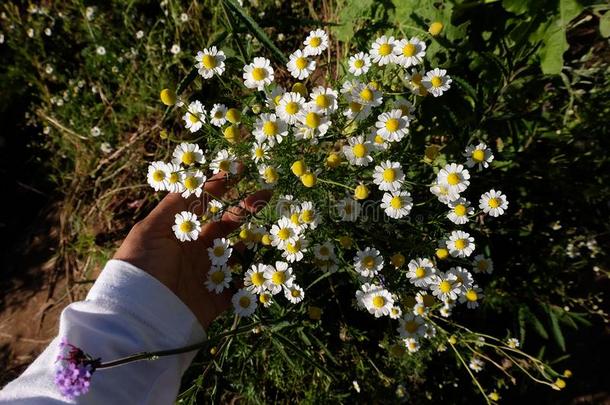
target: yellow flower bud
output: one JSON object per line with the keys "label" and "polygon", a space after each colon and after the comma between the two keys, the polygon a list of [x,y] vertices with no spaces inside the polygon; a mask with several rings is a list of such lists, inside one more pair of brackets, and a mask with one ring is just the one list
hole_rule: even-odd
{"label": "yellow flower bud", "polygon": [[269,234],[264,234],[261,239],[261,243],[266,246],[272,245],[271,244],[271,239]]}
{"label": "yellow flower bud", "polygon": [[294,92],[298,93],[302,96],[306,98],[308,94],[308,91],[306,87],[303,83],[299,82],[297,82],[293,84],[292,88],[292,92]]}
{"label": "yellow flower bud", "polygon": [[345,235],[339,238],[339,242],[342,247],[346,249],[350,248],[352,246],[353,240],[349,236]]}
{"label": "yellow flower bud", "polygon": [[307,172],[307,167],[304,161],[302,160],[298,160],[293,163],[291,167],[291,172],[292,170],[293,174],[299,177],[303,175]]}
{"label": "yellow flower bud", "polygon": [[573,375],[572,371],[568,369],[566,369],[565,371],[564,369],[563,375],[564,377],[569,378]]}
{"label": "yellow flower bud", "polygon": [[436,36],[440,34],[444,27],[442,23],[438,21],[434,21],[429,27],[428,31],[432,36]]}
{"label": "yellow flower bud", "polygon": [[448,257],[449,253],[447,249],[445,248],[438,248],[436,251],[436,255],[438,259],[443,260],[444,260]]}
{"label": "yellow flower bud", "polygon": [[457,338],[453,335],[452,335],[448,338],[448,342],[453,345],[455,345],[457,342]]}
{"label": "yellow flower bud", "polygon": [[489,394],[489,399],[496,402],[500,400],[500,395],[495,391],[494,391]]}
{"label": "yellow flower bud", "polygon": [[259,104],[254,104],[252,107],[252,112],[255,114],[259,114],[261,112],[262,108],[263,107]]}
{"label": "yellow flower bud", "polygon": [[164,105],[171,106],[175,104],[177,100],[177,97],[174,91],[166,88],[167,89],[163,89],[160,93],[160,98]]}
{"label": "yellow flower bud", "polygon": [[301,176],[300,179],[304,186],[310,188],[316,185],[317,181],[317,177],[314,173],[310,172],[307,172]]}
{"label": "yellow flower bud", "polygon": [[334,153],[330,153],[326,160],[326,165],[330,168],[335,168],[339,166],[342,160],[340,155],[336,153],[332,152]]}
{"label": "yellow flower bud", "polygon": [[377,90],[379,90],[379,83],[375,81],[371,81],[368,83],[368,87],[369,86],[374,89]]}
{"label": "yellow flower bud", "polygon": [[557,378],[554,384],[555,386],[556,387],[561,390],[562,389],[566,387],[566,383],[563,379],[559,378]]}
{"label": "yellow flower bud", "polygon": [[309,306],[308,311],[308,315],[311,320],[316,320],[316,321],[321,319],[322,311],[322,309],[318,307],[314,306]]}
{"label": "yellow flower bud", "polygon": [[395,268],[399,268],[404,265],[405,261],[405,256],[400,253],[395,253],[391,258],[391,262],[394,266]]}
{"label": "yellow flower bud", "polygon": [[241,115],[240,111],[234,108],[229,108],[231,109],[228,109],[226,114],[226,118],[230,123],[235,124],[239,123],[241,119]]}
{"label": "yellow flower bud", "polygon": [[354,191],[354,195],[356,199],[361,200],[366,199],[369,195],[369,189],[362,183],[355,187]]}
{"label": "yellow flower bud", "polygon": [[238,141],[240,137],[240,133],[239,126],[237,125],[230,125],[224,129],[224,136],[226,140],[230,143],[234,143]]}
{"label": "yellow flower bud", "polygon": [[210,354],[215,355],[217,353],[217,349],[215,346],[210,349]]}
{"label": "yellow flower bud", "polygon": [[168,132],[164,129],[162,130],[161,130],[159,135],[161,139],[167,139],[169,135],[168,136]]}
{"label": "yellow flower bud", "polygon": [[239,234],[239,235],[242,240],[246,240],[250,237],[250,233],[248,229],[242,229]]}

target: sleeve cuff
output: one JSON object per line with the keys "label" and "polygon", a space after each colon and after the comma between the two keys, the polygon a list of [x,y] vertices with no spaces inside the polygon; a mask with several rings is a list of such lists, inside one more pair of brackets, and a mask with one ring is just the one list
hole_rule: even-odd
{"label": "sleeve cuff", "polygon": [[106,301],[135,316],[161,334],[165,335],[177,344],[192,344],[206,339],[206,334],[203,328],[189,308],[171,291],[155,278],[144,271],[126,262],[112,259],[108,262],[88,294],[86,300],[91,301]]}

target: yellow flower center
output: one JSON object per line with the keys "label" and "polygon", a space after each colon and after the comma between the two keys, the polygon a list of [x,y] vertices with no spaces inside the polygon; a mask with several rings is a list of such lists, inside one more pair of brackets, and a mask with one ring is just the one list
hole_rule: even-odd
{"label": "yellow flower center", "polygon": [[300,58],[296,58],[295,63],[295,67],[296,65],[297,69],[302,70],[306,68],[308,64],[308,63],[307,59],[303,57],[298,57]]}
{"label": "yellow flower center", "polygon": [[301,220],[306,223],[310,223],[314,221],[315,217],[314,212],[311,210],[303,210],[301,214]]}
{"label": "yellow flower center", "polygon": [[363,144],[354,144],[356,145],[352,146],[352,151],[355,157],[359,158],[363,158],[367,153],[367,149],[365,145]]}
{"label": "yellow flower center", "polygon": [[239,300],[239,303],[240,307],[244,308],[248,308],[249,307],[251,302],[250,298],[246,296],[242,296]]}
{"label": "yellow flower center", "polygon": [[193,164],[195,160],[195,156],[194,152],[188,151],[182,154],[181,160],[185,165],[189,165]]}
{"label": "yellow flower center", "polygon": [[264,152],[263,148],[257,147],[259,148],[256,148],[254,153],[255,157],[260,158],[264,157]]}
{"label": "yellow flower center", "polygon": [[319,37],[312,37],[309,42],[309,44],[310,46],[315,48],[319,47],[322,41],[323,40]]}
{"label": "yellow flower center", "polygon": [[500,201],[496,198],[490,198],[488,202],[489,207],[494,208],[498,208],[500,205]]}
{"label": "yellow flower center", "polygon": [[278,231],[277,235],[280,240],[287,240],[290,236],[290,230],[287,228],[282,228]]}
{"label": "yellow flower center", "polygon": [[462,250],[466,247],[467,243],[468,242],[464,239],[458,239],[455,241],[455,245],[456,249],[461,250]]}
{"label": "yellow flower center", "polygon": [[194,225],[191,221],[185,221],[180,224],[179,228],[181,232],[188,233],[194,230],[195,226]]}
{"label": "yellow flower center", "polygon": [[416,46],[410,42],[403,47],[403,55],[406,57],[411,57],[415,54],[416,50]]}
{"label": "yellow flower center", "polygon": [[277,285],[280,285],[284,283],[286,279],[286,275],[285,272],[281,271],[277,271],[275,272],[274,272],[271,278],[273,283]]}
{"label": "yellow flower center", "polygon": [[267,137],[271,137],[276,135],[278,130],[278,125],[273,121],[268,121],[263,124],[263,132]]}
{"label": "yellow flower center", "polygon": [[413,320],[409,320],[404,323],[404,330],[411,334],[416,332],[419,326],[417,322]]}
{"label": "yellow flower center", "polygon": [[381,135],[377,134],[376,134],[374,138],[374,142],[377,144],[383,144],[385,141],[383,137]]}
{"label": "yellow flower center", "polygon": [[300,221],[299,220],[299,214],[297,213],[293,213],[290,217],[291,222],[296,225],[299,225]]}
{"label": "yellow flower center", "polygon": [[368,189],[365,185],[361,184],[355,188],[354,195],[356,199],[358,199],[362,200],[367,198],[369,194],[369,190]]}
{"label": "yellow flower center", "polygon": [[225,277],[225,275],[223,271],[217,271],[213,273],[212,272],[211,279],[215,284],[218,284],[224,281]]}
{"label": "yellow flower center", "polygon": [[313,112],[309,112],[306,117],[306,118],[305,122],[308,127],[313,129],[317,128],[320,124],[320,117],[317,113]]}
{"label": "yellow flower center", "polygon": [[285,111],[290,115],[293,115],[299,112],[299,106],[297,102],[291,101],[292,102],[288,102],[285,107]]}
{"label": "yellow flower center", "polygon": [[417,73],[412,75],[411,80],[413,83],[414,84],[418,86],[421,85],[421,84],[423,77],[421,74]]}
{"label": "yellow flower center", "polygon": [[354,62],[354,67],[358,69],[362,68],[365,64],[365,61],[362,59],[356,59]]}
{"label": "yellow flower center", "polygon": [[198,180],[194,177],[187,177],[184,181],[184,185],[186,189],[191,190],[193,190],[197,188],[199,184]]}
{"label": "yellow flower center", "polygon": [[253,272],[251,276],[251,280],[252,284],[258,287],[258,286],[262,286],[264,284],[265,280],[264,276],[262,272]]}
{"label": "yellow flower center", "polygon": [[438,22],[433,22],[429,27],[428,32],[433,36],[439,35],[443,28],[443,24],[442,23],[437,21]]}
{"label": "yellow flower center", "polygon": [[220,208],[217,206],[210,206],[209,211],[211,212],[209,213],[215,214],[219,212]]}
{"label": "yellow flower center", "polygon": [[466,208],[463,204],[459,204],[454,207],[454,213],[458,216],[464,216],[466,213]]}
{"label": "yellow flower center", "polygon": [[301,294],[299,290],[295,289],[294,288],[291,292],[291,296],[295,298],[300,297]]}
{"label": "yellow flower center", "polygon": [[362,263],[364,267],[368,269],[373,269],[371,268],[375,267],[375,259],[371,256],[367,256],[362,259]]}
{"label": "yellow flower center", "polygon": [[321,246],[319,250],[319,254],[323,256],[328,256],[330,253],[329,248],[326,246]]}
{"label": "yellow flower center", "polygon": [[363,107],[362,104],[352,101],[351,103],[350,101],[349,107],[352,112],[356,112],[356,113],[361,111]]}
{"label": "yellow flower center", "polygon": [[275,96],[273,99],[274,103],[276,106],[280,104],[279,103],[282,97],[281,93],[280,95]]}
{"label": "yellow flower center", "polygon": [[452,285],[449,281],[443,280],[439,285],[439,290],[443,293],[449,293],[452,289]]}
{"label": "yellow flower center", "polygon": [[423,278],[425,276],[426,272],[424,268],[422,267],[417,267],[415,271],[415,276],[418,278]]}
{"label": "yellow flower center", "polygon": [[392,168],[385,168],[382,175],[384,181],[389,183],[395,181],[396,177],[396,173],[394,169]]}
{"label": "yellow flower center", "polygon": [[292,254],[295,254],[299,252],[301,248],[301,243],[300,241],[296,241],[294,244],[288,243],[286,246],[286,251],[287,251]]}
{"label": "yellow flower center", "polygon": [[436,250],[436,255],[439,259],[443,260],[447,258],[449,254],[448,250],[445,248],[440,248]]}
{"label": "yellow flower center", "polygon": [[324,94],[319,94],[321,95],[316,96],[315,102],[318,107],[323,108],[328,108],[330,105],[330,99],[328,96]]}
{"label": "yellow flower center", "polygon": [[384,56],[385,56],[389,55],[392,51],[392,47],[390,44],[384,43],[379,48],[379,55]]}
{"label": "yellow flower center", "polygon": [[271,299],[271,295],[267,293],[264,293],[259,296],[259,301],[264,304],[267,304]]}
{"label": "yellow flower center", "polygon": [[395,118],[391,118],[387,120],[385,124],[385,128],[390,132],[394,132],[399,129],[400,124],[399,120]]}
{"label": "yellow flower center", "polygon": [[154,170],[152,177],[154,181],[159,182],[165,179],[165,173],[161,170],[156,170],[155,172]]}
{"label": "yellow flower center", "polygon": [[191,123],[195,124],[195,123],[199,122],[199,118],[195,115],[190,113],[188,113],[188,119]]}
{"label": "yellow flower center", "polygon": [[472,302],[477,301],[478,297],[478,295],[475,290],[471,290],[473,289],[470,290],[469,289],[465,295],[465,296],[467,299],[467,300]]}
{"label": "yellow flower center", "polygon": [[484,161],[485,157],[485,151],[480,149],[477,149],[472,152],[472,159],[477,162],[481,162]]}
{"label": "yellow flower center", "polygon": [[391,199],[390,203],[391,207],[395,209],[399,209],[402,208],[402,201],[400,197],[399,196],[395,196]]}
{"label": "yellow flower center", "polygon": [[381,308],[385,305],[386,301],[384,297],[376,295],[372,300],[372,303],[375,308]]}
{"label": "yellow flower center", "polygon": [[225,248],[222,246],[216,246],[215,248],[214,246],[213,252],[216,257],[220,257],[224,255],[225,251]]}
{"label": "yellow flower center", "polygon": [[230,161],[226,160],[222,160],[219,164],[219,168],[224,171],[227,172],[229,171],[230,167]]}
{"label": "yellow flower center", "polygon": [[202,65],[207,69],[212,69],[216,67],[216,59],[211,55],[210,55],[207,54],[202,57]]}
{"label": "yellow flower center", "polygon": [[431,83],[433,87],[437,88],[441,86],[443,82],[441,77],[437,76],[433,76],[431,79]]}
{"label": "yellow flower center", "polygon": [[266,69],[258,67],[256,68],[254,68],[251,73],[253,78],[255,81],[259,81],[263,80],[267,77],[267,73]]}
{"label": "yellow flower center", "polygon": [[448,173],[447,180],[448,184],[452,185],[452,186],[456,185],[460,183],[460,177],[458,174],[454,173],[450,173],[449,175]]}
{"label": "yellow flower center", "polygon": [[367,87],[365,87],[359,94],[360,98],[365,101],[370,102],[374,99],[374,94],[372,90]]}
{"label": "yellow flower center", "polygon": [[278,175],[276,170],[272,167],[267,167],[264,172],[264,177],[266,182],[269,183],[275,183],[278,179]]}
{"label": "yellow flower center", "polygon": [[179,181],[179,177],[178,173],[174,173],[176,172],[172,173],[171,173],[169,177],[169,183],[172,184],[177,183]]}

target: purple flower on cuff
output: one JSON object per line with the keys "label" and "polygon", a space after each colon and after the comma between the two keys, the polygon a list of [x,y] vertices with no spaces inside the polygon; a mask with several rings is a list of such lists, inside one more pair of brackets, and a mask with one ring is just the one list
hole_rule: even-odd
{"label": "purple flower on cuff", "polygon": [[55,383],[63,396],[72,399],[88,392],[92,375],[97,367],[100,363],[100,359],[94,359],[85,353],[79,348],[71,344],[63,337],[59,345],[60,349],[60,353],[57,358],[58,366],[55,375]]}

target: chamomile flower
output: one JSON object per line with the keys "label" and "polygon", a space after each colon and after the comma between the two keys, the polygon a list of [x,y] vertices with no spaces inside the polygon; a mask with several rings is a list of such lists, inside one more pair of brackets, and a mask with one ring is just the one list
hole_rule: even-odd
{"label": "chamomile flower", "polygon": [[300,302],[304,299],[305,294],[303,289],[299,286],[293,282],[290,286],[285,286],[284,291],[285,296],[291,303],[296,304]]}
{"label": "chamomile flower", "polygon": [[360,214],[361,208],[360,203],[352,198],[348,197],[337,202],[337,209],[340,216],[341,216],[341,220],[351,222],[355,222]]}
{"label": "chamomile flower", "polygon": [[194,195],[199,198],[202,195],[203,187],[207,179],[205,175],[199,170],[188,170],[183,173],[182,182],[184,189],[181,195],[185,198],[187,198],[192,195]]}
{"label": "chamomile flower", "polygon": [[210,123],[217,127],[221,127],[227,122],[226,115],[227,111],[227,107],[223,104],[214,104],[210,112]]}
{"label": "chamomile flower", "polygon": [[296,262],[302,260],[306,251],[307,253],[308,241],[301,235],[299,235],[287,241],[285,245],[284,250],[282,253],[282,257],[286,259],[289,262]]}
{"label": "chamomile flower", "polygon": [[410,121],[414,119],[414,115],[413,114],[415,110],[415,108],[411,102],[402,97],[398,97],[393,104],[393,109],[399,109],[404,117],[410,122]]}
{"label": "chamomile flower", "polygon": [[198,219],[196,215],[187,211],[183,211],[175,215],[175,223],[172,228],[176,237],[182,242],[189,241],[193,241],[197,239],[201,230],[201,224]]}
{"label": "chamomile flower", "polygon": [[394,304],[394,300],[390,292],[385,289],[378,287],[380,288],[375,288],[368,292],[364,297],[363,303],[365,308],[373,315],[377,318],[384,316],[388,316],[390,313],[390,311]]}
{"label": "chamomile flower", "polygon": [[314,255],[317,260],[324,261],[331,260],[335,258],[334,246],[331,241],[327,241],[322,244],[318,244],[314,245],[313,249]]}
{"label": "chamomile flower", "polygon": [[168,181],[169,175],[167,166],[164,162],[160,161],[156,161],[151,163],[148,168],[147,180],[150,186],[156,191],[166,190],[168,187]]}
{"label": "chamomile flower", "polygon": [[205,79],[211,78],[215,74],[221,76],[225,69],[225,62],[226,57],[223,51],[218,50],[215,45],[211,47],[198,52],[195,58],[197,63],[195,65],[198,70],[198,73]]}
{"label": "chamomile flower", "polygon": [[265,188],[272,188],[276,184],[279,179],[279,176],[277,168],[271,165],[263,164],[258,167],[258,168],[261,179]]}
{"label": "chamomile flower", "polygon": [[309,59],[302,50],[297,50],[289,56],[289,60],[287,64],[287,68],[291,75],[297,79],[300,80],[307,78],[314,71],[316,66],[316,61]]}
{"label": "chamomile flower", "polygon": [[277,116],[292,126],[305,118],[305,99],[299,93],[289,92],[282,96],[276,109]]}
{"label": "chamomile flower", "polygon": [[405,313],[401,319],[399,319],[400,325],[397,330],[402,338],[414,338],[416,339],[424,335],[426,330],[426,326],[423,317],[416,316],[411,313]]}
{"label": "chamomile flower", "polygon": [[272,246],[276,246],[280,249],[285,249],[287,244],[297,237],[301,233],[301,228],[290,221],[290,219],[284,217],[279,219],[277,223],[273,225],[270,231],[271,237],[271,242]]}
{"label": "chamomile flower", "polygon": [[454,274],[450,273],[437,272],[431,279],[428,287],[432,290],[432,294],[442,301],[452,300],[456,300],[460,292],[460,284]]}
{"label": "chamomile flower", "polygon": [[364,106],[376,107],[380,105],[383,100],[382,93],[374,87],[369,84],[359,83],[353,87],[351,93],[351,101],[354,101]]}
{"label": "chamomile flower", "polygon": [[391,309],[390,307],[389,317],[392,319],[399,319],[402,315],[402,309],[398,306],[394,305]]}
{"label": "chamomile flower", "polygon": [[465,190],[469,185],[470,173],[460,164],[452,163],[447,165],[442,169],[440,170],[437,176],[437,183],[446,186],[450,192],[459,194]]}
{"label": "chamomile flower", "polygon": [[422,84],[427,90],[430,93],[435,97],[441,96],[444,92],[449,90],[452,79],[445,73],[447,73],[445,69],[440,69],[436,68],[431,71],[427,72],[425,76],[422,80]]}
{"label": "chamomile flower", "polygon": [[201,129],[206,118],[205,113],[206,115],[205,109],[203,105],[200,101],[196,100],[188,105],[187,111],[183,117],[185,124],[186,129],[189,129],[191,133],[196,132]]}
{"label": "chamomile flower", "polygon": [[426,317],[430,311],[428,306],[427,308],[424,304],[418,303],[412,308],[412,313],[417,316]]}
{"label": "chamomile flower", "polygon": [[413,206],[413,201],[409,192],[405,191],[393,191],[384,193],[380,207],[383,208],[386,215],[392,218],[397,219],[403,218],[409,214]]}
{"label": "chamomile flower", "polygon": [[381,113],[378,117],[375,125],[377,129],[377,133],[381,135],[385,140],[392,142],[397,142],[403,139],[405,135],[409,133],[409,119],[403,115],[401,109],[395,109],[388,112]]}
{"label": "chamomile flower", "polygon": [[411,283],[416,286],[424,288],[428,286],[431,282],[436,272],[436,270],[433,264],[429,259],[425,258],[419,258],[411,260],[408,264],[408,271],[406,275]]}
{"label": "chamomile flower", "polygon": [[437,302],[435,297],[427,292],[428,291],[420,291],[416,294],[415,298],[417,305],[421,305],[428,309],[434,306]]}
{"label": "chamomile flower", "polygon": [[366,140],[365,137],[360,135],[361,136],[352,137],[348,139],[348,145],[343,146],[342,150],[350,164],[358,166],[366,166],[371,163],[374,159],[370,156],[373,146],[370,141]]}
{"label": "chamomile flower", "polygon": [[448,205],[450,202],[460,198],[459,193],[452,189],[448,186],[443,184],[435,183],[430,188],[430,192],[435,195],[440,202]]}
{"label": "chamomile flower", "polygon": [[364,302],[366,298],[369,293],[373,293],[377,290],[381,289],[382,287],[376,284],[364,283],[360,287],[356,292],[356,302],[358,307],[364,309],[366,308]]}
{"label": "chamomile flower", "polygon": [[259,296],[259,302],[266,308],[268,308],[273,302],[273,296],[271,293],[264,291],[266,292],[262,292]]}
{"label": "chamomile flower", "polygon": [[207,205],[207,212],[209,216],[209,220],[210,219],[214,221],[219,220],[222,214],[223,206],[222,202],[219,201],[214,199],[214,200],[209,201]]}
{"label": "chamomile flower", "polygon": [[274,71],[269,60],[262,57],[255,57],[252,63],[245,66],[243,75],[244,85],[248,88],[262,90],[274,80]]}
{"label": "chamomile flower", "polygon": [[238,164],[236,156],[231,153],[226,149],[222,149],[217,153],[216,157],[212,160],[210,164],[210,168],[215,175],[221,171],[235,175],[238,171]]}
{"label": "chamomile flower", "polygon": [[394,51],[396,55],[396,63],[397,63],[406,68],[423,63],[423,58],[425,57],[426,43],[415,37],[408,39],[403,39],[397,42],[394,48]]}
{"label": "chamomile flower", "polygon": [[366,278],[371,278],[378,274],[378,272],[382,270],[384,264],[384,260],[380,253],[378,249],[367,247],[363,250],[358,250],[356,254],[353,259],[354,263],[354,267],[357,272],[362,276]]}
{"label": "chamomile flower", "polygon": [[280,85],[275,85],[271,92],[265,91],[266,99],[266,103],[267,107],[271,109],[275,109],[279,103],[279,102],[281,98],[286,92],[284,88]]}
{"label": "chamomile flower", "polygon": [[520,343],[518,339],[514,338],[509,338],[506,343],[508,347],[515,349],[520,347]]}
{"label": "chamomile flower", "polygon": [[447,215],[447,218],[454,223],[460,225],[467,223],[469,220],[469,216],[472,216],[474,213],[474,208],[470,206],[470,202],[461,197],[457,199],[452,201],[448,204],[450,209]]}
{"label": "chamomile flower", "polygon": [[420,344],[419,344],[418,340],[417,340],[413,338],[404,338],[403,341],[409,353],[413,353],[417,352],[420,348]]}
{"label": "chamomile flower", "polygon": [[207,279],[205,283],[206,288],[211,292],[213,291],[218,294],[222,292],[225,288],[229,288],[229,284],[231,280],[231,271],[229,267],[225,265],[220,266],[212,266],[208,272]]}
{"label": "chamomile flower", "polygon": [[474,283],[474,279],[472,275],[469,271],[462,267],[457,266],[450,268],[447,272],[447,274],[452,274],[456,276],[456,280],[461,286],[462,291],[463,291],[471,287]]}
{"label": "chamomile flower", "polygon": [[472,309],[476,309],[479,305],[479,300],[483,298],[482,289],[476,285],[473,285],[464,289],[463,294],[459,298],[459,303],[467,303],[467,308]]}
{"label": "chamomile flower", "polygon": [[479,202],[479,208],[483,210],[483,212],[492,216],[497,217],[503,214],[508,207],[508,202],[506,196],[501,191],[497,191],[493,189],[481,195]]}
{"label": "chamomile flower", "polygon": [[493,262],[491,258],[487,258],[482,254],[478,254],[480,255],[475,256],[473,262],[473,271],[476,273],[486,273],[491,274],[493,271]]}
{"label": "chamomile flower", "polygon": [[240,237],[248,249],[256,249],[258,244],[261,243],[263,237],[267,231],[265,227],[254,224],[249,222],[244,226],[240,232]]}
{"label": "chamomile flower", "polygon": [[168,173],[168,177],[166,179],[166,188],[168,192],[175,193],[182,193],[185,189],[183,182],[182,184],[183,179],[182,168],[179,164],[173,163],[167,163],[166,166],[166,173]]}
{"label": "chamomile flower", "polygon": [[304,52],[305,56],[315,56],[319,55],[328,48],[328,35],[324,30],[320,29],[315,30],[310,32],[308,36],[303,43],[305,45]]}
{"label": "chamomile flower", "polygon": [[372,128],[370,133],[368,137],[369,143],[370,141],[376,151],[383,151],[388,149],[389,147],[389,143],[378,133],[377,128]]}
{"label": "chamomile flower", "polygon": [[412,93],[419,96],[425,96],[429,93],[426,88],[422,83],[424,76],[424,72],[414,68],[410,72],[405,73],[405,79],[408,83]]}
{"label": "chamomile flower", "polygon": [[479,169],[483,168],[487,168],[494,158],[494,156],[491,150],[485,143],[482,142],[475,146],[471,145],[467,146],[465,150],[464,155],[467,159],[466,163],[465,163],[467,167],[471,168],[478,164]]}
{"label": "chamomile flower", "polygon": [[392,162],[388,160],[375,167],[373,175],[373,182],[383,191],[398,191],[402,186],[405,177],[400,164],[397,162]]}
{"label": "chamomile flower", "polygon": [[265,289],[269,291],[273,295],[277,294],[282,291],[284,286],[289,286],[293,283],[294,278],[291,267],[289,267],[288,263],[280,261],[276,261],[275,266],[270,265],[266,267],[264,275],[265,279]]}
{"label": "chamomile flower", "polygon": [[200,147],[196,144],[190,143],[180,143],[174,150],[172,157],[172,163],[178,164],[182,164],[186,166],[191,166],[196,163],[201,164],[205,164],[205,156],[203,152]]}
{"label": "chamomile flower", "polygon": [[236,315],[243,317],[248,317],[252,315],[255,311],[257,307],[256,296],[247,290],[242,288],[237,293],[232,296],[232,301]]}
{"label": "chamomile flower", "polygon": [[380,66],[395,62],[396,54],[395,56],[394,49],[396,45],[396,41],[393,36],[388,37],[384,35],[375,40],[371,45],[370,54],[372,61]]}
{"label": "chamomile flower", "polygon": [[305,113],[301,121],[301,126],[298,127],[295,132],[295,137],[297,140],[304,139],[311,139],[313,144],[317,143],[317,137],[324,136],[330,127],[331,123],[328,117],[321,112],[316,110],[310,102],[305,105]]}
{"label": "chamomile flower", "polygon": [[370,114],[372,110],[371,106],[361,104],[356,100],[351,99],[351,95],[347,108],[342,113],[348,120],[357,122],[366,119]]}
{"label": "chamomile flower", "polygon": [[447,318],[451,316],[452,312],[451,313],[452,308],[446,305],[444,305],[439,309],[439,313],[442,317]]}
{"label": "chamomile flower", "polygon": [[262,113],[257,119],[254,126],[253,134],[258,142],[267,142],[269,146],[273,146],[277,143],[281,143],[284,137],[288,135],[287,123],[272,113]]}
{"label": "chamomile flower", "polygon": [[301,204],[299,215],[299,221],[301,225],[310,229],[315,229],[320,221],[319,213],[317,211],[312,201],[306,201]]}
{"label": "chamomile flower", "polygon": [[213,266],[218,266],[225,265],[230,257],[232,253],[233,249],[230,244],[229,240],[225,238],[215,238],[213,242],[212,246],[207,249],[209,258]]}
{"label": "chamomile flower", "polygon": [[476,357],[473,356],[470,361],[469,366],[470,369],[478,373],[479,372],[483,370],[484,364],[484,363],[480,358]]}
{"label": "chamomile flower", "polygon": [[255,163],[259,163],[270,159],[269,152],[270,148],[268,144],[263,142],[257,141],[253,146],[251,150],[252,155],[251,156]]}
{"label": "chamomile flower", "polygon": [[474,239],[469,233],[462,231],[453,231],[450,235],[448,240],[446,240],[447,249],[448,249],[451,256],[463,258],[471,255],[475,248]]}
{"label": "chamomile flower", "polygon": [[371,66],[371,62],[370,58],[368,54],[363,52],[360,52],[350,57],[348,62],[349,72],[355,75],[355,76],[359,76],[367,73]]}
{"label": "chamomile flower", "polygon": [[281,195],[278,199],[276,206],[277,213],[281,216],[290,216],[293,211],[293,207],[295,207],[298,203],[292,195]]}
{"label": "chamomile flower", "polygon": [[261,263],[251,265],[244,275],[244,287],[249,291],[256,294],[259,294],[265,290],[266,281],[265,272],[269,266]]}
{"label": "chamomile flower", "polygon": [[311,90],[310,97],[311,101],[310,103],[315,110],[316,111],[325,113],[329,114],[337,110],[338,106],[338,93],[334,90],[330,88],[326,88],[322,86],[318,86]]}

